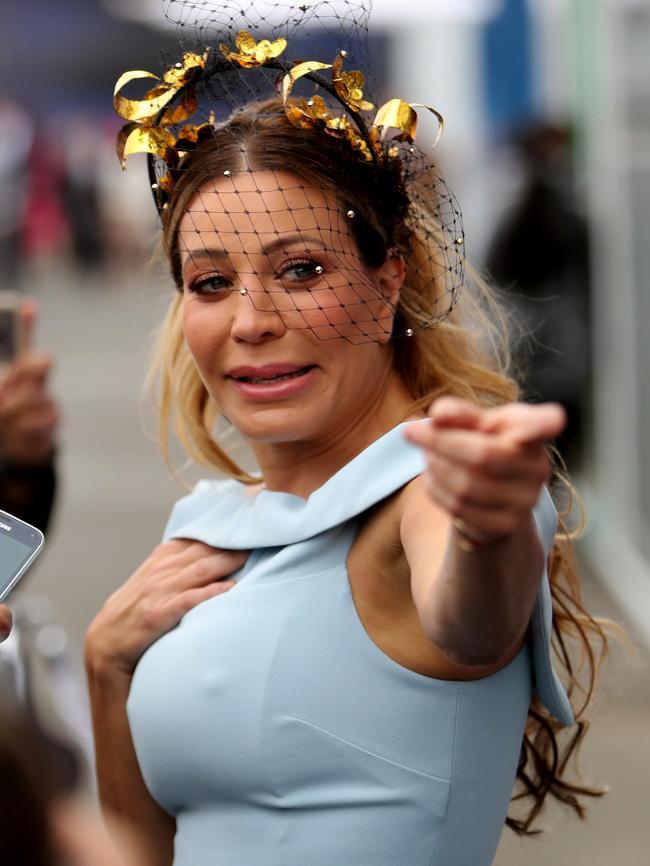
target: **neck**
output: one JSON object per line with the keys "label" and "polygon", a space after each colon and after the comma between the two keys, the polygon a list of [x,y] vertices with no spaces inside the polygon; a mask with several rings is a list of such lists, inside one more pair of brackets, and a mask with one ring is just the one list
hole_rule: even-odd
{"label": "neck", "polygon": [[381,394],[318,435],[305,440],[267,443],[255,442],[250,443],[261,471],[265,489],[290,493],[305,498],[322,485],[334,474],[373,442],[405,420],[422,417],[422,412],[412,412],[413,400],[396,374],[392,371]]}

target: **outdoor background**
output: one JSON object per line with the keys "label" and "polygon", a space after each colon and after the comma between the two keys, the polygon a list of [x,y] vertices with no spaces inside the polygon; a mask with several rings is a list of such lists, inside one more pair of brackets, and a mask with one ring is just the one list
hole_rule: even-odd
{"label": "outdoor background", "polygon": [[[617,649],[606,669],[583,765],[588,780],[607,783],[611,790],[582,823],[549,813],[544,836],[522,842],[506,830],[496,865],[641,866],[647,862],[650,839],[647,781],[650,771],[650,459],[650,344],[645,333],[650,322],[650,4],[649,0],[423,0],[402,5],[378,0],[372,22],[385,99],[395,95],[434,106],[444,114],[447,126],[437,157],[463,208],[469,258],[496,276],[533,331],[526,353],[534,384],[529,397],[559,399],[569,407],[572,425],[564,451],[587,506],[588,524],[580,549],[587,570],[586,594],[592,610],[626,626],[634,649]],[[107,595],[129,575],[158,541],[172,502],[184,492],[166,472],[151,435],[155,422],[140,395],[152,338],[173,289],[157,257],[155,218],[143,158],[133,157],[122,174],[113,150],[119,122],[111,107],[113,83],[125,69],[161,70],[161,48],[175,53],[175,31],[161,27],[160,0],[25,0],[0,7],[0,289],[16,289],[40,300],[37,345],[54,353],[53,388],[63,413],[59,451],[60,486],[54,522],[42,557],[14,597],[19,616],[30,623],[48,680],[52,717],[87,744],[87,727],[77,675],[84,629]]]}

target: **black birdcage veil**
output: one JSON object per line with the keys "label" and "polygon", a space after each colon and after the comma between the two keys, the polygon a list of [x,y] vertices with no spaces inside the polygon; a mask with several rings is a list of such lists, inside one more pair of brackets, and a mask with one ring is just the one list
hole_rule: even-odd
{"label": "black birdcage veil", "polygon": [[[215,303],[233,303],[239,293],[258,310],[280,318],[286,328],[307,329],[320,339],[343,338],[355,344],[410,335],[441,322],[454,306],[464,275],[462,222],[458,204],[429,156],[414,144],[418,107],[393,98],[377,109],[367,34],[369,4],[354,0],[292,4],[257,1],[246,4],[163,0],[164,14],[179,27],[181,58],[169,67],[141,100],[128,100],[120,93],[132,80],[156,77],[141,71],[124,74],[116,86],[115,109],[130,122],[121,131],[117,146],[122,160],[135,151],[148,153],[152,188],[163,223],[172,223],[179,286]],[[293,52],[298,41],[312,53],[300,56]]]}

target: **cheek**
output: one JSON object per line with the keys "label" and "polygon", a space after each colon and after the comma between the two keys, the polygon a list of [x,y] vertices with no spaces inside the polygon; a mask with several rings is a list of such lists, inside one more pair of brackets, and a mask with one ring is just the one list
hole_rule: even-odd
{"label": "cheek", "polygon": [[329,371],[335,387],[337,399],[340,403],[352,403],[357,406],[366,400],[368,396],[376,393],[379,383],[385,378],[385,374],[392,363],[392,352],[375,339],[356,344],[351,340],[338,340],[327,344],[329,348],[339,350],[329,353]]}
{"label": "cheek", "polygon": [[216,305],[202,305],[190,298],[183,300],[182,325],[186,343],[202,375],[209,373],[214,366],[227,337],[227,331],[223,323],[223,317],[218,315],[218,311],[212,308]]}
{"label": "cheek", "polygon": [[329,275],[326,287],[320,287],[308,292],[288,293],[280,298],[281,303],[275,305],[288,329],[307,329],[321,340],[343,339],[356,345],[370,341],[384,343],[391,336],[394,306],[374,281],[358,273],[346,273],[340,272]]}

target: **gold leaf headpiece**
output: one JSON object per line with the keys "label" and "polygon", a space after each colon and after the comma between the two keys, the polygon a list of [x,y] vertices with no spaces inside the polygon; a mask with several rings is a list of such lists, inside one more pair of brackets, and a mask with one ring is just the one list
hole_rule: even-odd
{"label": "gold leaf headpiece", "polygon": [[[437,145],[444,127],[444,120],[437,109],[392,98],[378,109],[371,123],[363,119],[361,114],[374,110],[374,104],[364,99],[365,76],[359,70],[343,70],[346,52],[341,51],[332,63],[306,61],[293,64],[278,59],[286,49],[287,41],[283,39],[256,41],[249,31],[241,30],[236,37],[236,51],[221,43],[220,52],[227,61],[244,69],[270,66],[284,72],[279,89],[289,122],[301,128],[320,128],[327,134],[347,139],[363,160],[378,162],[400,158],[395,142],[414,142],[418,117],[415,108],[424,108],[437,117],[439,128],[433,147]],[[155,184],[159,206],[173,185],[173,178],[168,169],[176,168],[185,151],[199,141],[201,136],[214,128],[214,116],[206,123],[181,125],[197,111],[196,85],[205,73],[209,50],[202,55],[186,52],[182,61],[169,68],[161,78],[143,70],[127,71],[117,81],[114,91],[114,106],[118,114],[127,121],[118,134],[117,154],[124,169],[128,155],[138,152],[161,158],[169,171]],[[295,84],[305,76],[320,85],[341,103],[342,114],[332,113],[322,96],[315,95],[308,99],[290,97]],[[131,81],[153,79],[160,82],[139,100],[127,99],[120,93]],[[319,74],[331,68],[331,85],[324,82]]]}
{"label": "gold leaf headpiece", "polygon": [[[134,153],[147,153],[159,157],[169,164],[173,163],[177,154],[173,153],[179,140],[196,141],[201,129],[211,124],[196,126],[187,124],[181,128],[178,135],[174,135],[170,127],[177,126],[190,117],[198,107],[195,85],[204,72],[208,55],[207,51],[201,56],[187,51],[183,56],[183,60],[167,70],[161,79],[152,73],[141,70],[129,71],[120,76],[114,88],[114,106],[117,113],[129,122],[122,127],[117,137],[117,151],[122,167],[125,168],[127,157]],[[120,92],[131,82],[139,79],[153,79],[160,82],[157,86],[150,90],[140,100],[126,99]],[[181,98],[175,106],[166,107],[181,94]]]}
{"label": "gold leaf headpiece", "polygon": [[287,43],[286,39],[280,38],[271,42],[265,39],[257,43],[253,36],[247,31],[243,30],[238,33],[235,46],[239,49],[239,53],[231,51],[227,45],[221,44],[219,49],[226,58],[245,68],[251,68],[260,66],[280,56],[285,50]]}

